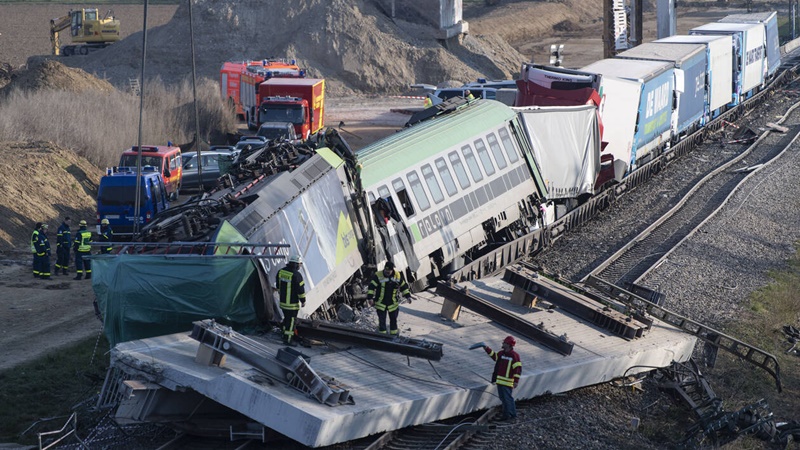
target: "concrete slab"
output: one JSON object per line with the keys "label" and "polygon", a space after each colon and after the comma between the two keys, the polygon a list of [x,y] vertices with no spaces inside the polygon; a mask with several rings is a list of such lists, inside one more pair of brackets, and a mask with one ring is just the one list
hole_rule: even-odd
{"label": "concrete slab", "polygon": [[[305,445],[316,447],[348,441],[373,434],[443,419],[499,405],[496,387],[489,382],[494,363],[482,349],[468,350],[471,344],[482,341],[495,349],[510,331],[463,308],[457,321],[444,320],[439,314],[443,299],[430,292],[418,294],[412,305],[403,305],[399,322],[401,333],[445,344],[442,361],[431,361],[356,347],[334,352],[327,347],[301,348],[310,357],[310,365],[318,373],[333,377],[351,391],[355,405],[326,406],[292,388],[270,380],[235,357],[227,357],[223,367],[199,365],[195,360],[199,344],[185,333],[121,343],[112,352],[112,364],[127,373],[175,391],[195,391]],[[517,350],[523,363],[523,373],[515,398],[526,399],[549,393],[560,393],[679,361],[689,360],[695,343],[694,337],[658,322],[641,338],[629,341],[556,310],[545,310],[510,304],[512,287],[497,277],[471,283],[470,291],[560,335],[565,334],[575,345],[572,355],[564,356],[533,341],[517,336]],[[276,352],[283,345],[267,336],[263,344]]]}

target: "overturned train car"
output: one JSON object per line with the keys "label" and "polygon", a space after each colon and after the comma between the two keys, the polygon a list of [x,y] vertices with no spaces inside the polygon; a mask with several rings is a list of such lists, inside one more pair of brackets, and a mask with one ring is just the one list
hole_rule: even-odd
{"label": "overturned train car", "polygon": [[[242,327],[272,321],[277,313],[271,293],[275,275],[291,252],[302,256],[307,300],[299,315],[329,317],[340,302],[358,306],[365,299],[366,278],[385,261],[392,260],[416,291],[481,254],[546,225],[564,212],[558,197],[579,192],[591,194],[599,162],[599,130],[593,106],[514,109],[495,101],[481,100],[443,110],[436,116],[353,153],[337,131],[330,129],[316,148],[278,143],[239,157],[214,191],[165,212],[143,229],[143,241],[177,242],[170,251],[141,244],[112,256],[97,256],[95,289],[109,339],[112,343],[191,329],[192,321],[210,317]],[[208,271],[209,258],[181,259],[181,251],[199,257],[231,253],[241,256],[252,253],[247,261],[237,260],[246,281],[234,284],[228,294],[219,291],[230,270]],[[138,278],[154,280],[168,273],[179,266],[182,289],[166,290],[157,286],[170,281],[141,283]],[[236,306],[196,307],[228,302],[236,297]],[[546,148],[557,145],[560,151],[545,158]],[[141,274],[135,277],[113,276],[118,273]],[[170,310],[170,320],[164,321],[164,310]],[[193,314],[180,315],[189,308]],[[250,247],[234,245],[247,242]]]}

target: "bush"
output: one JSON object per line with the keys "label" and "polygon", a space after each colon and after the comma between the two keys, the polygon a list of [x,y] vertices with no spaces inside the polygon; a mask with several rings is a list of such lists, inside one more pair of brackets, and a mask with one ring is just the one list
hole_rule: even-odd
{"label": "bush", "polygon": [[[122,150],[138,144],[139,138],[140,103],[143,107],[141,133],[142,145],[165,145],[169,140],[177,145],[191,141],[195,133],[195,126],[192,82],[188,79],[176,86],[166,86],[159,78],[145,83],[143,103],[140,97],[117,91],[108,94],[88,91],[76,92],[51,90],[27,91],[13,91],[0,105],[0,141],[48,141],[73,150],[101,168],[116,165]],[[216,81],[205,78],[197,82],[197,107],[200,136],[207,142],[211,142],[210,136],[221,136],[237,131],[234,114],[222,102]]]}

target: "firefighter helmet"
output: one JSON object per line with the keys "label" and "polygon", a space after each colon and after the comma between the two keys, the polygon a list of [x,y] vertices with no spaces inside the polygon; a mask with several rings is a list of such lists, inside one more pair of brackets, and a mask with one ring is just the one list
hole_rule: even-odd
{"label": "firefighter helmet", "polygon": [[109,220],[106,218],[105,218],[101,220],[101,225],[109,225]]}
{"label": "firefighter helmet", "polygon": [[298,264],[302,264],[302,257],[301,259],[300,255],[294,254],[289,258],[289,262]]}
{"label": "firefighter helmet", "polygon": [[516,343],[515,339],[511,336],[507,336],[503,341],[503,344],[507,344],[513,347],[517,344]]}
{"label": "firefighter helmet", "polygon": [[79,226],[86,226],[87,224],[88,223],[84,220],[82,220],[79,222]]}

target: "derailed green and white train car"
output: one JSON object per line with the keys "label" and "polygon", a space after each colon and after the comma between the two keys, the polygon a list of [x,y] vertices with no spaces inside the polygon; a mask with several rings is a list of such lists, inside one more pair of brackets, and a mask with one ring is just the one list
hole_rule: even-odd
{"label": "derailed green and white train car", "polygon": [[406,276],[419,288],[426,286],[430,278],[458,267],[468,258],[486,247],[506,242],[539,226],[540,207],[547,195],[546,188],[530,146],[530,142],[516,112],[499,102],[479,100],[406,129],[360,150],[356,155],[361,183],[368,199],[376,241],[374,261],[392,260],[399,269],[406,269]]}

